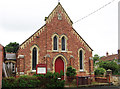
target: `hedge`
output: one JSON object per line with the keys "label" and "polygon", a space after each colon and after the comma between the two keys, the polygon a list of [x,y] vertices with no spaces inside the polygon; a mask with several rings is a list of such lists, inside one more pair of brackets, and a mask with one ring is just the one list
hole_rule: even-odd
{"label": "hedge", "polygon": [[6,89],[7,88],[11,89],[16,88],[22,88],[20,89],[25,88],[42,88],[51,89],[60,88],[60,89],[64,88],[64,85],[65,81],[63,80],[58,80],[58,77],[61,77],[61,75],[57,73],[52,73],[48,72],[45,76],[43,75],[39,75],[27,76],[27,75],[19,77],[19,78],[10,77],[8,78],[3,78],[2,83],[2,87]]}

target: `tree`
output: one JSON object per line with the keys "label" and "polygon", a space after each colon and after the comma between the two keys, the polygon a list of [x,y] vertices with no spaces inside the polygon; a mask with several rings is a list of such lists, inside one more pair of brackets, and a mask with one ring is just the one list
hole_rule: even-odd
{"label": "tree", "polygon": [[99,63],[99,67],[102,68],[106,69],[107,71],[108,69],[112,70],[113,75],[114,74],[117,74],[119,69],[119,66],[116,62],[112,61],[100,61]]}
{"label": "tree", "polygon": [[94,71],[95,73],[95,75],[99,76],[103,76],[106,71],[104,68],[98,68]]}
{"label": "tree", "polygon": [[93,58],[94,64],[96,63],[94,62],[100,59],[100,56],[97,54],[95,54]]}
{"label": "tree", "polygon": [[15,42],[10,42],[9,44],[5,46],[5,51],[11,53],[16,53],[19,47],[19,43]]}

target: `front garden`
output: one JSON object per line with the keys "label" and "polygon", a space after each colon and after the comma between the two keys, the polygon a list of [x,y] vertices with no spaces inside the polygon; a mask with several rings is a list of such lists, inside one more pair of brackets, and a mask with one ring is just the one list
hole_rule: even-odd
{"label": "front garden", "polygon": [[19,77],[20,78],[9,77],[11,78],[3,78],[2,83],[2,87],[6,89],[7,88],[11,89],[16,88],[22,88],[20,89],[27,88],[39,88],[39,89],[43,88],[44,89],[44,88],[49,89],[61,88],[60,89],[64,88],[64,82],[66,81],[58,79],[62,77],[62,75],[61,74],[48,72],[46,75],[39,75],[27,76],[27,75]]}
{"label": "front garden", "polygon": [[[64,88],[65,84],[64,75],[63,71],[61,71],[59,75],[59,73],[55,73],[47,72],[48,73],[44,75],[38,74],[39,75],[35,74],[32,76],[25,75],[23,76],[18,77],[20,78],[11,77],[7,78],[3,78],[2,83],[3,84],[2,87],[6,89],[7,88],[11,89],[16,88],[22,88],[20,89],[27,88],[37,88],[42,89],[40,88],[45,89],[45,88],[48,89],[56,89],[56,88],[60,89]],[[75,78],[76,74],[76,70],[70,66],[67,68],[66,76],[67,74],[67,78],[69,78],[69,83],[72,83],[73,79],[71,78]]]}

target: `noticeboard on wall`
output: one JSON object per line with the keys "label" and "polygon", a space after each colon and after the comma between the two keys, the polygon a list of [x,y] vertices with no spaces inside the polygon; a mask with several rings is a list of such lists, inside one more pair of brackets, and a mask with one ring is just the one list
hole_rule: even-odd
{"label": "noticeboard on wall", "polygon": [[36,74],[46,74],[47,72],[47,65],[45,64],[37,64],[36,69]]}

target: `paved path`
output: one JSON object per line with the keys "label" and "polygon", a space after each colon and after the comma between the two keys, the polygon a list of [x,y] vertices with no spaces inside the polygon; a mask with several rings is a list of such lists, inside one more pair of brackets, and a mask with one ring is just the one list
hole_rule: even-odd
{"label": "paved path", "polygon": [[120,85],[119,87],[113,86],[98,86],[96,87],[86,87],[74,88],[64,88],[67,89],[120,89]]}

